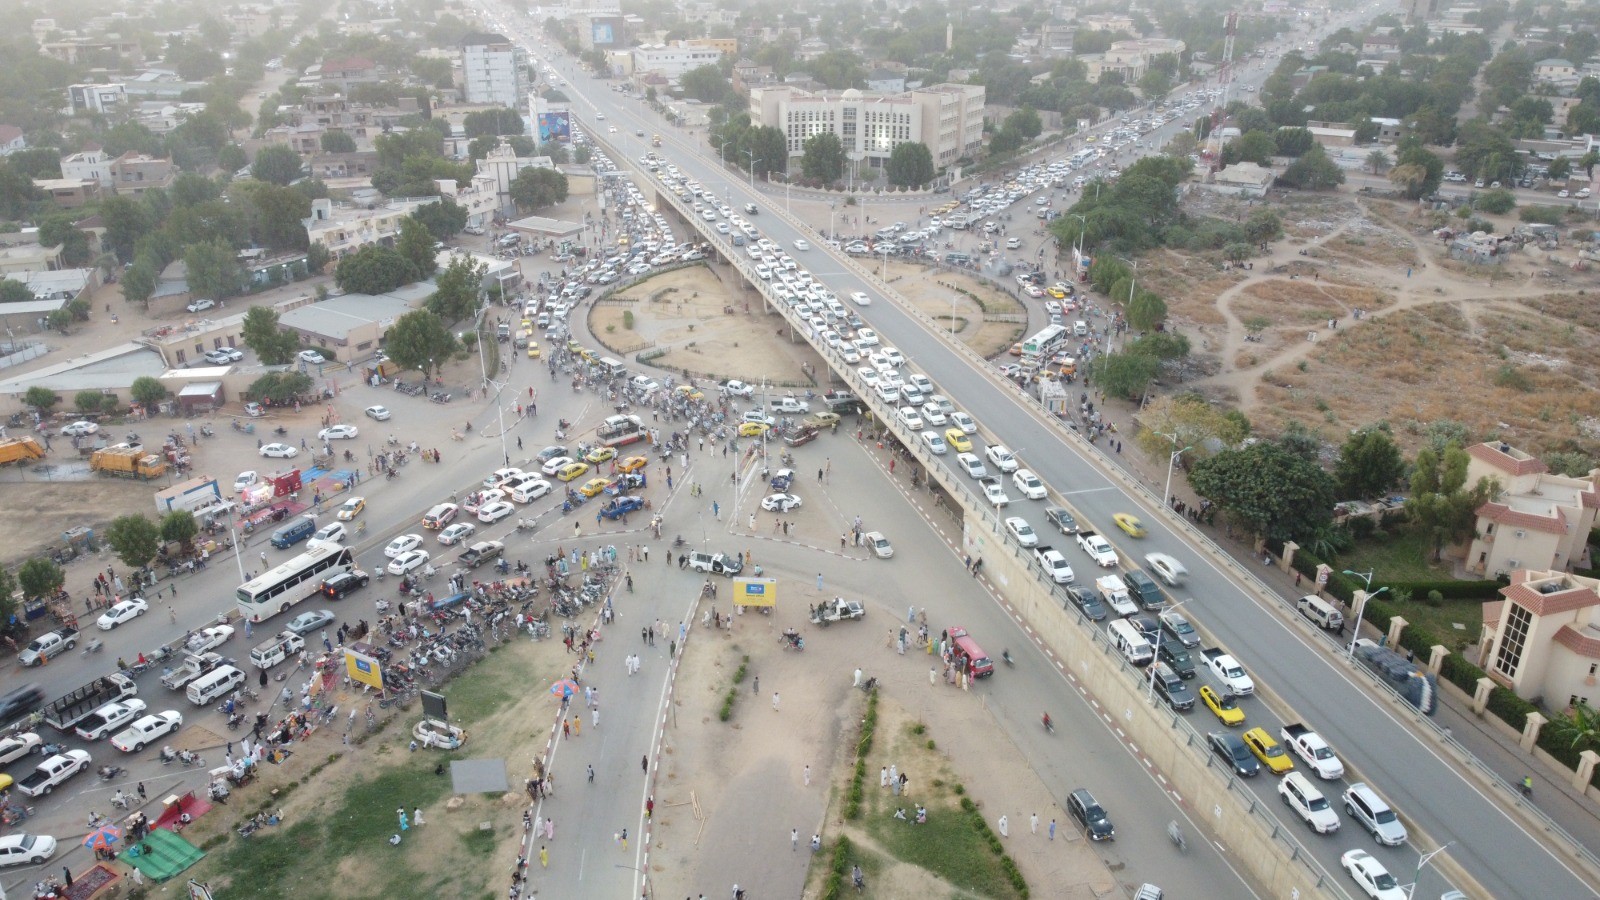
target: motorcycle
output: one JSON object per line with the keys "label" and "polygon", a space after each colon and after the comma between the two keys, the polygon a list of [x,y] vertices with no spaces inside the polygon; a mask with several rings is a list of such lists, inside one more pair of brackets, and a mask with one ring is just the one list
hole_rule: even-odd
{"label": "motorcycle", "polygon": [[280,425],[273,429],[273,433],[278,436],[286,436],[289,430],[285,427]]}
{"label": "motorcycle", "polygon": [[680,535],[676,536],[672,546],[675,548],[680,548],[687,545],[687,541]]}
{"label": "motorcycle", "polygon": [[200,426],[199,433],[205,437],[211,437],[215,436],[215,430],[208,424]]}
{"label": "motorcycle", "polygon": [[1007,647],[1002,653],[1002,659],[1008,667],[1014,666],[1014,663]]}
{"label": "motorcycle", "polygon": [[1042,715],[1042,723],[1044,728],[1050,733],[1054,734],[1054,727],[1053,722],[1049,714],[1047,712]]}
{"label": "motorcycle", "polygon": [[97,770],[97,774],[100,781],[109,781],[121,776],[127,774],[127,770],[120,766],[102,766]]}
{"label": "motorcycle", "polygon": [[516,523],[516,531],[521,532],[525,530],[529,530],[534,527],[534,523],[528,519],[519,518]]}
{"label": "motorcycle", "polygon": [[434,402],[443,404],[451,402],[452,396],[450,393],[442,392],[436,392],[431,395],[430,399]]}
{"label": "motorcycle", "polygon": [[243,711],[235,711],[227,720],[227,728],[231,731],[236,731],[242,724],[245,717]]}

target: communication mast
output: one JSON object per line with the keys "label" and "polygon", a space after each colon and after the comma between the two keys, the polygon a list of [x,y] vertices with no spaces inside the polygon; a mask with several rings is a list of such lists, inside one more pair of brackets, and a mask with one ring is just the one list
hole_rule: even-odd
{"label": "communication mast", "polygon": [[1223,120],[1223,112],[1229,103],[1233,76],[1233,64],[1238,21],[1238,13],[1233,11],[1226,14],[1224,19],[1225,33],[1219,76],[1219,85],[1221,89],[1220,102],[1214,115],[1212,128],[1207,144],[1208,153],[1214,167],[1219,167],[1221,148],[1220,127]]}

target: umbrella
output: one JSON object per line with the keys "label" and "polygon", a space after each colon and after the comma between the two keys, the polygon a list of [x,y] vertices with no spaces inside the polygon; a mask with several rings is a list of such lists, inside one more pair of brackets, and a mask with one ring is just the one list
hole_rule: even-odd
{"label": "umbrella", "polygon": [[111,844],[120,840],[122,836],[122,830],[115,825],[107,824],[99,827],[85,837],[84,846],[95,850],[108,848]]}
{"label": "umbrella", "polygon": [[576,682],[570,679],[563,679],[554,683],[549,691],[554,695],[564,698],[570,697],[578,690],[578,686]]}

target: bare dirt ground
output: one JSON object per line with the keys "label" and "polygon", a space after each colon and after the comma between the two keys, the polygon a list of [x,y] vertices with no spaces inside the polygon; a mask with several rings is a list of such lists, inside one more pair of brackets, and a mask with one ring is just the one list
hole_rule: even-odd
{"label": "bare dirt ground", "polygon": [[[61,533],[76,526],[91,526],[99,539],[112,518],[133,511],[153,512],[150,484],[138,481],[105,478],[94,480],[49,481],[47,467],[36,462],[24,470],[7,470],[0,491],[19,495],[6,503],[12,514],[0,518],[0,562],[11,567],[50,548],[65,546]],[[81,567],[86,579],[94,564],[80,561],[68,566],[69,590],[77,590],[70,578]],[[64,445],[56,443],[57,451]]]}
{"label": "bare dirt ground", "polygon": [[[591,334],[613,351],[630,354],[652,347],[667,348],[668,352],[650,362],[716,380],[731,378],[755,382],[765,379],[782,384],[808,383],[801,367],[805,362],[820,369],[822,361],[806,344],[779,335],[785,326],[777,316],[763,314],[759,296],[733,286],[731,269],[696,266],[661,274],[613,295],[609,301],[591,306],[588,321]],[[632,331],[624,325],[624,313],[630,311],[635,315]]]}
{"label": "bare dirt ground", "polygon": [[[1600,349],[1600,320],[1583,293],[1600,287],[1600,277],[1555,266],[1538,250],[1515,254],[1501,267],[1479,267],[1449,259],[1445,245],[1428,233],[1439,221],[1400,204],[1341,195],[1290,200],[1276,205],[1287,235],[1247,270],[1225,268],[1221,259],[1165,252],[1143,282],[1166,297],[1175,322],[1194,340],[1191,378],[1180,386],[1240,407],[1263,433],[1276,433],[1293,421],[1320,431],[1334,441],[1349,430],[1380,421],[1391,421],[1408,450],[1416,450],[1425,424],[1442,419],[1460,420],[1478,434],[1503,434],[1533,451],[1600,446],[1600,400],[1592,367],[1583,364]],[[1221,201],[1204,200],[1208,213],[1247,215]],[[1496,229],[1509,232],[1515,219],[1503,216]]]}
{"label": "bare dirt ground", "polygon": [[[1015,297],[995,289],[964,272],[935,269],[899,262],[888,265],[889,283],[916,308],[936,321],[942,330],[948,331],[954,314],[956,337],[986,358],[992,358],[1002,354],[1027,332],[1027,311]],[[958,287],[972,295],[957,292],[951,287]]]}

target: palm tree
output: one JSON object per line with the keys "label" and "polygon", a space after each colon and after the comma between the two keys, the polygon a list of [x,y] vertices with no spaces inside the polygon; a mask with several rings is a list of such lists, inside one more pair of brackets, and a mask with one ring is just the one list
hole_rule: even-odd
{"label": "palm tree", "polygon": [[1390,160],[1387,154],[1381,150],[1373,150],[1367,155],[1366,160],[1367,166],[1374,175],[1380,175],[1390,167]]}
{"label": "palm tree", "polygon": [[1600,714],[1586,702],[1580,701],[1571,708],[1570,717],[1558,717],[1549,723],[1562,736],[1572,735],[1571,747],[1576,751],[1600,744]]}

